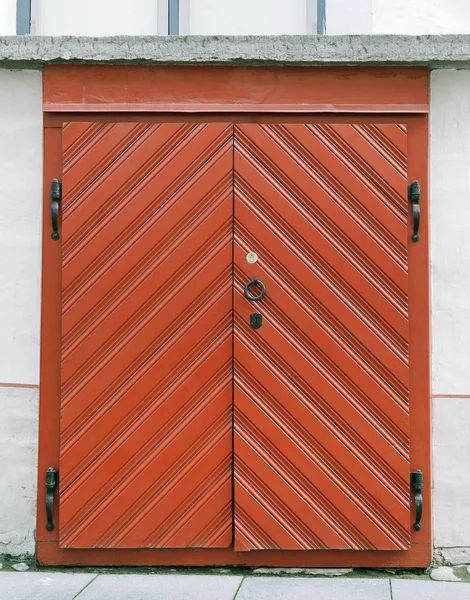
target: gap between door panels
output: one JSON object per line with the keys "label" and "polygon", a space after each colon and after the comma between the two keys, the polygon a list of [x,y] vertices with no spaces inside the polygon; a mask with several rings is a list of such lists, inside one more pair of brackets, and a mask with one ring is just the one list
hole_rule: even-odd
{"label": "gap between door panels", "polygon": [[234,375],[235,369],[235,315],[234,311],[235,295],[235,288],[234,284],[235,278],[235,125],[232,123],[232,483],[232,547],[235,543],[235,403],[234,405],[235,389]]}

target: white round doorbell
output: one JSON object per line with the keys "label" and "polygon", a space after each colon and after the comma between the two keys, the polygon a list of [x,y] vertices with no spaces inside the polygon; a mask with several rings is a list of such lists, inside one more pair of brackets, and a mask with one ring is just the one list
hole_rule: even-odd
{"label": "white round doorbell", "polygon": [[253,264],[257,262],[258,261],[258,257],[256,253],[254,252],[249,252],[246,257],[246,259],[249,264]]}

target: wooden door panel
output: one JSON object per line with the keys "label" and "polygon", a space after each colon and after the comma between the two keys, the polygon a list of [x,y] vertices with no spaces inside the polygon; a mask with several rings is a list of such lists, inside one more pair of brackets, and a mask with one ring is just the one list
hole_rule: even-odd
{"label": "wooden door panel", "polygon": [[[362,306],[357,312],[347,301],[352,296],[358,298],[359,294],[350,287],[351,294],[344,303],[335,293],[339,287],[328,286],[325,278],[317,275],[302,256],[296,256],[295,251],[290,248],[252,211],[241,204],[237,206],[241,218],[250,223],[251,231],[256,238],[266,240],[267,245],[259,244],[266,253],[268,247],[279,253],[281,260],[276,259],[275,255],[270,252],[267,259],[265,280],[272,286],[277,286],[280,306],[288,315],[293,308],[296,319],[307,321],[309,316],[319,322],[320,333],[325,339],[325,343],[335,348],[334,363],[349,360],[352,369],[357,370],[357,361],[365,369],[369,371],[373,385],[378,372],[382,374],[390,393],[395,394],[395,389],[403,386],[403,381],[407,382],[407,368],[392,349],[388,347],[373,330],[365,330],[360,319],[364,313]],[[348,343],[345,338],[349,339],[353,347],[356,362],[352,362],[349,356],[345,356],[344,348],[348,348]],[[399,407],[389,403],[387,395],[383,410],[393,411],[398,419]],[[381,360],[376,359],[373,352],[367,351],[367,344],[373,344]],[[322,298],[329,310],[326,316],[320,312]],[[326,333],[321,329],[328,326],[329,322],[334,322],[334,330]],[[354,340],[354,334],[366,347],[362,349]],[[383,391],[374,387],[374,392],[379,394],[378,398],[382,397]],[[300,303],[302,310],[297,314],[295,306]],[[351,321],[351,327],[344,326]],[[243,251],[239,258],[244,259]],[[298,298],[292,297],[293,292]]]}
{"label": "wooden door panel", "polygon": [[[235,127],[235,344],[235,549],[311,549],[404,550],[410,547],[409,434],[408,209],[407,186],[406,129],[403,125],[298,124],[270,125],[246,124]],[[249,302],[243,295],[243,285],[256,276],[266,285],[267,295],[259,302]],[[263,326],[255,331],[249,324],[250,313],[257,311],[263,314]],[[248,252],[255,251],[260,261],[250,265],[245,258]]]}
{"label": "wooden door panel", "polygon": [[63,130],[62,302],[60,474],[60,546],[64,548],[225,548],[232,543],[232,308],[233,136],[230,124],[68,123]]}
{"label": "wooden door panel", "polygon": [[[278,219],[276,230],[285,233],[286,244],[297,246],[307,237],[314,252],[308,259],[318,269],[326,273],[329,285],[339,287],[339,293],[347,294],[361,286],[361,300],[353,304],[361,306],[365,300],[379,310],[378,317],[403,333],[407,331],[407,320],[401,305],[406,300],[407,276],[402,271],[407,262],[403,258],[403,246],[400,253],[401,269],[394,256],[380,247],[373,239],[376,227],[373,217],[375,209],[367,210],[356,201],[353,212],[348,210],[353,198],[348,190],[344,189],[344,195],[335,192],[334,186],[336,182],[331,173],[325,172],[321,181],[317,161],[313,159],[304,167],[302,163],[303,158],[301,152],[281,152],[267,135],[258,135],[251,142],[251,151],[262,157],[269,165],[264,173],[251,164],[248,156],[237,152],[237,164],[245,163],[244,174],[248,180],[248,189],[254,191],[256,200],[255,207],[262,201],[268,205],[277,200],[279,217],[275,214],[269,216]],[[293,195],[299,199],[296,208],[282,200]],[[401,228],[406,230],[407,210],[401,215]],[[316,138],[312,135],[302,142],[309,147]],[[406,173],[401,190],[403,198],[406,193]],[[312,197],[315,203],[314,211],[307,210]],[[266,144],[273,146],[272,156],[264,148]],[[361,212],[363,219],[356,218],[355,212]],[[376,196],[381,191],[378,184],[375,189]],[[242,191],[245,179],[239,178]],[[343,166],[343,170],[349,175],[350,170]],[[405,292],[401,291],[399,285],[405,286]],[[330,281],[338,273],[337,281]],[[311,150],[316,153],[316,145]],[[359,199],[363,191],[358,191]],[[352,262],[355,268],[351,269]]]}

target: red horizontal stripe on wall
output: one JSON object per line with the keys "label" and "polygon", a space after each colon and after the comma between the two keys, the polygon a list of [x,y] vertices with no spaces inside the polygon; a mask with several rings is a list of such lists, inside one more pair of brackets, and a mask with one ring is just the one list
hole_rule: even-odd
{"label": "red horizontal stripe on wall", "polygon": [[0,383],[0,387],[3,388],[8,388],[6,387],[15,388],[26,388],[35,389],[39,388],[39,385],[33,384],[10,383],[1,382]]}
{"label": "red horizontal stripe on wall", "polygon": [[433,397],[431,398],[461,398],[470,399],[470,394],[465,395],[459,394],[436,394],[431,396]]}

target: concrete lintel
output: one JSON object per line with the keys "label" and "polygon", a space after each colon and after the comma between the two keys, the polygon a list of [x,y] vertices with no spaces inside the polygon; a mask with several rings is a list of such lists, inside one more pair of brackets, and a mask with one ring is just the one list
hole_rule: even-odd
{"label": "concrete lintel", "polygon": [[422,65],[432,67],[470,67],[470,35],[439,35],[417,36],[391,35],[323,36],[312,35],[308,36],[165,36],[121,36],[97,38],[85,37],[13,37],[0,37],[0,66],[31,66],[49,63],[141,63],[168,64],[273,65]]}

